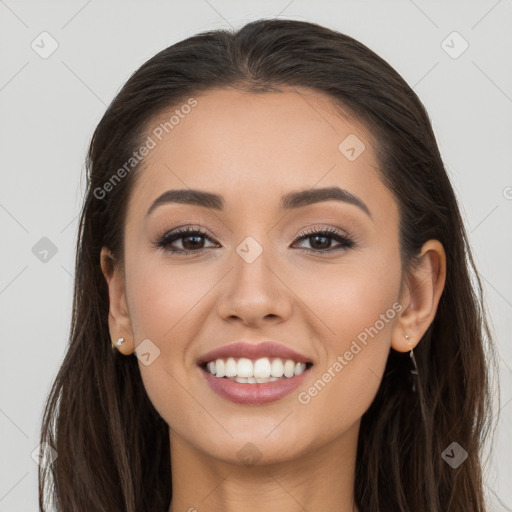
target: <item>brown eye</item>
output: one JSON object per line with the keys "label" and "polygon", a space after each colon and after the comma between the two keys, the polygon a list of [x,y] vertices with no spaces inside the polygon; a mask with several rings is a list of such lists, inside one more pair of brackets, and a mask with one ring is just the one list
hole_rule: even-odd
{"label": "brown eye", "polygon": [[[205,245],[205,239],[210,239],[208,235],[204,231],[197,229],[186,228],[166,234],[155,245],[167,252],[184,254],[197,253],[207,248]],[[176,241],[181,241],[182,248],[173,246]]]}
{"label": "brown eye", "polygon": [[[304,249],[309,252],[322,253],[332,252],[340,250],[347,250],[354,246],[353,240],[337,230],[330,228],[328,229],[318,230],[314,230],[301,234],[298,241],[308,240],[312,249],[306,248]],[[339,242],[338,247],[332,247],[332,241],[333,239]]]}

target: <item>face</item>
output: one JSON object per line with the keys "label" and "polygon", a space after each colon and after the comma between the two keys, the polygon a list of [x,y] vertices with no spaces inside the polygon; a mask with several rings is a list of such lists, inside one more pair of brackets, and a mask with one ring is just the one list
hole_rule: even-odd
{"label": "face", "polygon": [[[339,113],[326,95],[299,88],[294,92],[250,94],[232,90],[213,90],[195,97],[197,104],[159,141],[144,161],[128,205],[125,234],[125,278],[126,301],[135,347],[145,339],[146,362],[139,356],[139,367],[149,397],[176,437],[196,452],[240,465],[244,454],[264,462],[290,460],[336,443],[355,445],[360,418],[370,405],[378,389],[390,347],[392,329],[396,321],[401,280],[397,203],[378,177],[378,166],[368,133],[363,128]],[[268,340],[299,353],[309,365],[290,388],[266,401],[257,389],[283,388],[282,379],[268,384],[228,383],[237,397],[253,385],[248,402],[227,396],[213,386],[204,368],[198,364],[208,352],[241,340],[252,346]],[[191,189],[221,196],[222,208],[179,202],[161,202],[148,213],[152,203],[166,191]],[[336,187],[347,193],[300,201],[281,201],[285,195]],[[201,233],[171,235],[178,229],[187,228]]]}

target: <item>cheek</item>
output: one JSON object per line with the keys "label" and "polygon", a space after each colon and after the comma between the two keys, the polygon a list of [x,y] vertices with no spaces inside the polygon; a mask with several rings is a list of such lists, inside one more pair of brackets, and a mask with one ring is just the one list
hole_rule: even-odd
{"label": "cheek", "polygon": [[200,398],[189,391],[189,376],[186,359],[187,348],[198,336],[203,322],[197,320],[197,312],[214,308],[207,292],[213,288],[218,279],[210,278],[195,265],[177,267],[167,263],[161,259],[157,262],[155,257],[150,263],[148,258],[141,258],[137,260],[133,259],[129,269],[127,261],[127,288],[129,296],[130,317],[136,344],[146,339],[151,340],[159,349],[159,355],[151,364],[146,365],[139,361],[139,367],[144,386],[152,404],[159,413],[173,429],[184,433],[191,429],[190,418],[201,417],[204,411],[193,398]]}
{"label": "cheek", "polygon": [[370,405],[379,387],[389,353],[392,328],[401,306],[397,301],[400,286],[401,272],[399,253],[390,247],[388,254],[365,256],[355,258],[342,267],[331,268],[326,274],[318,273],[308,283],[308,303],[319,317],[320,345],[323,355],[320,367],[316,369],[315,380],[299,391],[299,401],[310,414],[320,414],[333,429],[339,429],[342,422],[345,429],[361,417]]}
{"label": "cheek", "polygon": [[154,339],[156,343],[169,344],[167,340],[173,340],[172,347],[173,351],[177,346],[173,341],[183,339],[183,330],[188,323],[187,319],[194,314],[194,308],[206,298],[207,291],[212,289],[216,281],[214,277],[210,280],[205,272],[201,272],[200,267],[192,264],[187,267],[173,266],[155,258],[151,264],[147,262],[142,263],[131,271],[130,280],[127,284],[130,298],[130,317],[136,340],[147,338]]}
{"label": "cheek", "polygon": [[[361,332],[378,322],[377,327],[384,337],[389,335],[389,320],[396,316],[396,311],[392,307],[399,295],[401,276],[401,265],[398,250],[392,246],[385,247],[379,251],[363,251],[349,255],[339,264],[310,267],[305,271],[299,271],[294,276],[294,291],[316,315],[319,322],[320,338],[324,347],[331,351],[343,350],[346,343],[353,339]],[[384,324],[381,320],[381,315],[385,315]]]}

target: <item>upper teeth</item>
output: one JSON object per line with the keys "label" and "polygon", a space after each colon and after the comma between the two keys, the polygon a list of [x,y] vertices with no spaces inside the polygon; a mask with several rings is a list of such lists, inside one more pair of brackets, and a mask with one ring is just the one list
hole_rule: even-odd
{"label": "upper teeth", "polygon": [[265,379],[271,377],[279,378],[283,376],[289,378],[302,373],[306,368],[306,363],[275,358],[271,361],[267,357],[258,359],[254,361],[247,358],[241,358],[237,360],[231,357],[226,360],[222,359],[218,359],[207,363],[206,368],[210,373],[219,377],[230,377],[253,378]]}

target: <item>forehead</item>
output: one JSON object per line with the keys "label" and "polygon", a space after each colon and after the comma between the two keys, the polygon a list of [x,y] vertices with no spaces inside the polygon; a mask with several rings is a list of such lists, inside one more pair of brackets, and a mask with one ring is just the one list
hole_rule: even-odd
{"label": "forehead", "polygon": [[154,199],[168,189],[199,189],[224,195],[228,205],[237,208],[253,204],[279,207],[279,198],[288,191],[317,187],[340,186],[371,202],[390,200],[385,188],[378,178],[378,167],[369,134],[365,128],[340,112],[329,97],[316,91],[305,89],[295,89],[291,91],[253,94],[234,90],[215,89],[194,97],[196,103],[194,107],[181,109],[178,105],[164,112],[150,124],[147,133],[154,141],[154,147],[136,172],[140,173],[130,198],[129,215],[144,215]]}

